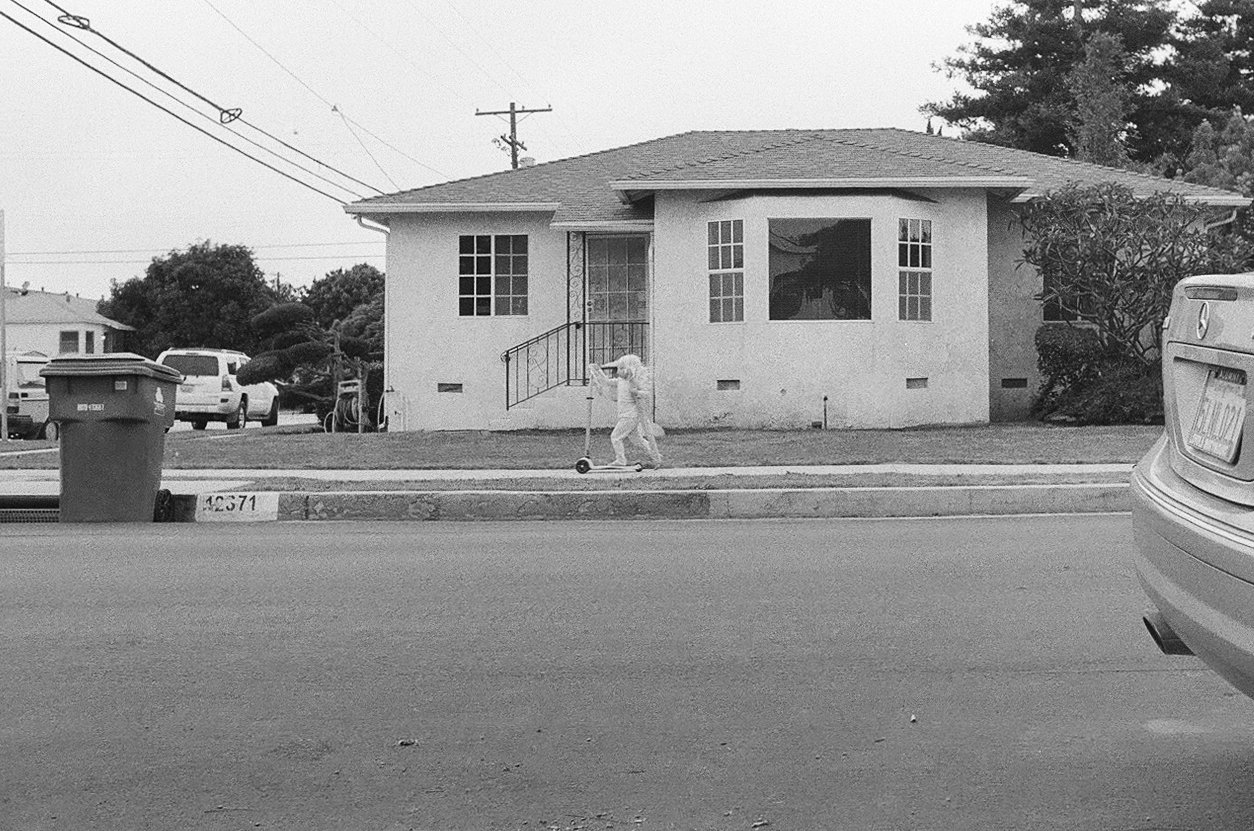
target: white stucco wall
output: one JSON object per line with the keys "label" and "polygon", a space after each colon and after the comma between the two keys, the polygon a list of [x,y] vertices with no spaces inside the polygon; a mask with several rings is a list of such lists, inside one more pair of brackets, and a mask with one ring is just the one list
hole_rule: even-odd
{"label": "white stucco wall", "polygon": [[[981,423],[988,419],[988,307],[987,208],[983,191],[928,192],[929,202],[889,195],[755,196],[736,200],[704,201],[701,193],[658,194],[655,210],[655,360],[659,423],[675,426],[807,427],[823,418],[823,399],[826,395],[828,427],[899,427],[936,423]],[[872,319],[868,321],[772,321],[768,319],[768,220],[772,218],[871,218]],[[709,323],[706,222],[730,219],[745,221],[744,323]],[[898,320],[897,219],[930,219],[933,223],[933,320],[928,322]],[[739,380],[739,391],[718,391],[718,380]],[[927,388],[907,389],[907,378],[927,378]]]}
{"label": "white stucco wall", "polygon": [[[1042,289],[1041,277],[1036,269],[1027,265],[1017,265],[1023,256],[1024,240],[1017,210],[1003,200],[990,199],[988,209],[989,239],[989,371],[990,421],[1020,420],[1026,418],[1039,383],[1034,337],[1042,322],[1042,305],[1035,297]],[[1017,386],[1025,380],[1027,386]]]}
{"label": "white stucco wall", "polygon": [[37,351],[54,358],[59,354],[60,335],[61,331],[77,331],[80,351],[84,348],[86,339],[85,332],[93,332],[94,353],[104,353],[106,329],[100,325],[85,323],[41,323],[17,324],[11,323],[6,326],[6,349],[11,352]]}
{"label": "white stucco wall", "polygon": [[[504,417],[504,366],[499,355],[511,346],[566,322],[566,232],[550,229],[550,213],[469,213],[457,215],[400,215],[391,219],[387,248],[385,385],[392,388],[388,405],[390,429],[488,429],[498,426],[532,426],[520,420],[515,424],[494,423]],[[458,237],[464,234],[528,234],[529,299],[527,315],[464,317],[458,315]],[[461,393],[437,392],[440,383],[463,385]]]}

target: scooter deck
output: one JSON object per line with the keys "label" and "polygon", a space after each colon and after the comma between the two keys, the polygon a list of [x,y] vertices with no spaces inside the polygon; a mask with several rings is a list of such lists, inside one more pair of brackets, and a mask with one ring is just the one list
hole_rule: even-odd
{"label": "scooter deck", "polygon": [[597,465],[592,463],[590,459],[585,457],[578,460],[575,464],[575,469],[578,473],[583,474],[592,472],[603,473],[609,473],[613,472],[622,473],[632,472],[637,473],[643,471],[643,465],[640,463],[636,463],[625,465],[608,464],[604,465]]}

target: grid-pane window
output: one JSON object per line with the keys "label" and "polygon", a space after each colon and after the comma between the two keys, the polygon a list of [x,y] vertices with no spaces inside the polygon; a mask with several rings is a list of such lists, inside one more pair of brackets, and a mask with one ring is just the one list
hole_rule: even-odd
{"label": "grid-pane window", "polygon": [[898,249],[899,283],[899,319],[910,321],[930,321],[932,317],[932,224],[930,220],[901,218],[899,222]]}
{"label": "grid-pane window", "polygon": [[743,284],[744,252],[743,220],[723,220],[708,223],[707,250],[708,254],[710,322],[715,323],[744,321]]}
{"label": "grid-pane window", "polygon": [[527,315],[528,269],[528,239],[526,235],[461,235],[459,239],[458,310],[460,316]]}
{"label": "grid-pane window", "polygon": [[73,354],[79,352],[79,331],[61,331],[59,334],[59,354]]}

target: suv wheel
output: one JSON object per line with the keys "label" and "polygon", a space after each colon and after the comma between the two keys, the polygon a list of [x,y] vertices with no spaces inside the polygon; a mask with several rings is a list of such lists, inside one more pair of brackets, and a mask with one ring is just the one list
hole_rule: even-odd
{"label": "suv wheel", "polygon": [[198,419],[192,422],[192,430],[205,430],[207,426],[207,420]]}
{"label": "suv wheel", "polygon": [[245,426],[247,419],[247,399],[241,398],[238,408],[234,414],[227,420],[226,425],[227,429],[238,429]]}

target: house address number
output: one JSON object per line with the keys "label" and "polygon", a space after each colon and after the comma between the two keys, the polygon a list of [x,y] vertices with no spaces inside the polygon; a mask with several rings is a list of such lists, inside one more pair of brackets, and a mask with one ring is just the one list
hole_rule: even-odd
{"label": "house address number", "polygon": [[278,492],[221,492],[200,494],[197,501],[196,522],[248,522],[277,520],[279,496]]}

